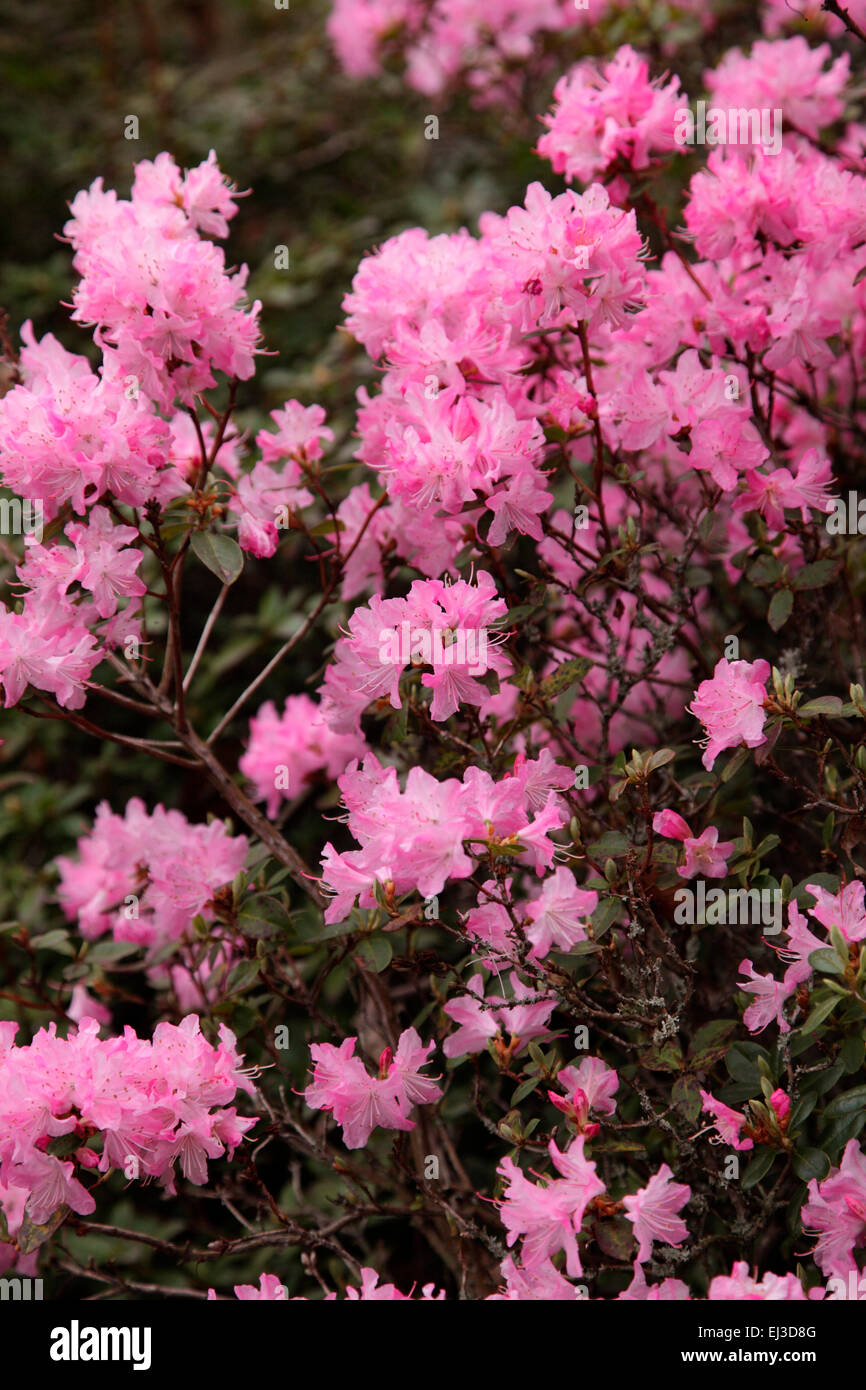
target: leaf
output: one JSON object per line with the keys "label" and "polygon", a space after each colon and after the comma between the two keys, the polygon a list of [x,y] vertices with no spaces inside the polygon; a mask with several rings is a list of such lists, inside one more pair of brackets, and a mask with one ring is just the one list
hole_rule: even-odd
{"label": "leaf", "polygon": [[758,1085],[758,1077],[757,1056],[766,1054],[757,1045],[744,1042],[738,1042],[730,1046],[725,1054],[725,1062],[728,1072],[736,1081]]}
{"label": "leaf", "polygon": [[16,1237],[16,1244],[21,1255],[30,1253],[36,1249],[52,1236],[65,1219],[71,1209],[68,1205],[63,1205],[56,1210],[44,1225],[36,1225],[25,1215]]}
{"label": "leaf", "polygon": [[731,780],[734,776],[744,765],[747,761],[751,750],[746,747],[740,747],[728,762],[725,767],[722,773],[722,782],[726,783]]}
{"label": "leaf", "polygon": [[792,1167],[795,1173],[802,1181],[807,1182],[813,1179],[821,1180],[826,1177],[832,1165],[826,1153],[816,1148],[807,1148],[794,1153],[792,1160]]}
{"label": "leaf", "polygon": [[817,1097],[830,1090],[840,1079],[843,1073],[843,1066],[840,1060],[820,1071],[810,1073],[803,1078],[800,1085],[801,1093],[814,1092]]}
{"label": "leaf", "polygon": [[849,1074],[857,1072],[862,1068],[866,1054],[866,1042],[862,1036],[845,1038],[840,1051],[840,1059],[845,1073]]}
{"label": "leaf", "polygon": [[391,945],[387,938],[381,935],[375,935],[365,939],[353,953],[354,958],[373,973],[381,973],[389,965],[392,958],[392,950]]}
{"label": "leaf", "polygon": [[109,962],[121,959],[139,950],[141,945],[135,942],[108,940],[103,940],[90,947],[87,953],[87,959],[96,962]]}
{"label": "leaf", "polygon": [[77,953],[69,940],[67,931],[63,929],[55,929],[31,939],[30,944],[32,948],[39,950],[47,949],[69,956],[73,956]]}
{"label": "leaf", "polygon": [[242,572],[244,564],[243,553],[235,540],[223,534],[204,531],[194,532],[191,538],[191,548],[200,561],[225,584],[229,585],[235,582]]}
{"label": "leaf", "polygon": [[678,1077],[674,1083],[671,1093],[672,1102],[679,1113],[691,1124],[696,1122],[701,1110],[701,1103],[700,1088],[694,1078],[688,1076]]}
{"label": "leaf", "polygon": [[811,1113],[817,1102],[817,1095],[814,1091],[804,1094],[795,1104],[789,1114],[788,1134],[792,1135],[797,1132],[805,1120]]}
{"label": "leaf", "polygon": [[819,1003],[815,1004],[808,1018],[799,1031],[804,1035],[811,1034],[827,1019],[840,1002],[841,995],[831,995],[830,997],[822,999]]}
{"label": "leaf", "polygon": [[767,1147],[763,1147],[747,1166],[741,1180],[741,1190],[747,1190],[756,1185],[769,1171],[777,1155],[777,1150]]}
{"label": "leaf", "polygon": [[849,1116],[862,1110],[866,1111],[866,1085],[861,1085],[850,1090],[841,1095],[836,1097],[825,1107],[824,1114],[825,1118],[836,1119]]}
{"label": "leaf", "polygon": [[701,1027],[694,1036],[689,1052],[688,1061],[690,1068],[696,1071],[708,1069],[715,1061],[724,1056],[728,1048],[728,1041],[738,1026],[737,1020],[722,1019],[713,1021]]}
{"label": "leaf", "polygon": [[538,1077],[534,1077],[526,1080],[517,1087],[511,1099],[510,1106],[512,1108],[516,1106],[536,1089],[540,1083]]}
{"label": "leaf", "polygon": [[837,717],[841,715],[843,707],[843,703],[839,697],[831,696],[823,696],[809,701],[798,707],[797,712],[799,716],[807,718],[820,716]]}
{"label": "leaf", "polygon": [[767,619],[770,627],[775,632],[779,631],[787,621],[793,609],[794,595],[790,589],[785,588],[775,592],[768,607]]}
{"label": "leaf", "polygon": [[837,561],[825,559],[808,564],[793,577],[792,582],[794,588],[798,590],[819,588],[825,586],[833,576],[837,568]]}
{"label": "leaf", "polygon": [[261,962],[257,960],[245,960],[236,964],[229,973],[225,986],[225,994],[235,993],[250,987],[259,975]]}
{"label": "leaf", "polygon": [[810,965],[817,970],[836,975],[844,975],[844,968],[835,951],[828,948],[820,948],[810,953],[808,959]]}
{"label": "leaf", "polygon": [[680,1045],[677,1040],[668,1040],[659,1047],[652,1047],[641,1054],[640,1059],[641,1064],[650,1070],[677,1071],[683,1070],[683,1057]]}
{"label": "leaf", "polygon": [[622,905],[621,900],[613,896],[600,901],[593,913],[591,919],[593,930],[593,939],[597,941],[606,933],[622,913]]}
{"label": "leaf", "polygon": [[543,679],[540,685],[541,692],[548,697],[554,697],[560,694],[570,686],[582,680],[594,663],[585,658],[573,658],[559,664],[551,674]]}
{"label": "leaf", "polygon": [[625,1262],[630,1260],[634,1245],[634,1232],[632,1223],[624,1218],[615,1218],[610,1220],[596,1220],[593,1224],[592,1231],[596,1241],[603,1253],[610,1258]]}

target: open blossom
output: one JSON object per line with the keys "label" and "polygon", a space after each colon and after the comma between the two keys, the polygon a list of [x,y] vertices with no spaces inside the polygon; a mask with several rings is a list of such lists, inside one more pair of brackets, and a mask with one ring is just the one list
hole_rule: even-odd
{"label": "open blossom", "polygon": [[716,665],[712,678],[701,682],[689,710],[704,725],[707,737],[702,761],[705,768],[711,770],[720,752],[744,744],[748,747],[755,747],[767,742],[763,731],[765,720],[764,701],[766,697],[765,685],[770,673],[769,663],[762,659],[752,663],[721,658]]}
{"label": "open blossom", "polygon": [[662,1164],[657,1173],[652,1176],[646,1186],[623,1199],[627,1217],[633,1224],[635,1237],[638,1243],[637,1262],[642,1263],[650,1258],[653,1241],[678,1246],[688,1237],[688,1226],[677,1213],[692,1195],[689,1185],[672,1182],[672,1172],[667,1164]]}
{"label": "open blossom", "polygon": [[846,1146],[841,1164],[822,1181],[809,1180],[809,1199],[802,1209],[803,1230],[817,1233],[818,1241],[813,1253],[814,1260],[825,1275],[846,1278],[850,1272],[858,1269],[853,1250],[866,1242],[866,1158],[857,1139],[850,1139]]}
{"label": "open blossom", "polygon": [[531,924],[526,930],[527,939],[533,944],[529,959],[540,960],[553,948],[566,952],[579,942],[587,939],[587,923],[598,904],[598,892],[579,888],[571,871],[560,865],[544,882],[539,897],[529,904],[526,910]]}
{"label": "open blossom", "polygon": [[[241,1068],[232,1031],[219,1025],[220,1042],[213,1047],[201,1033],[197,1016],[189,1015],[178,1025],[158,1023],[151,1041],[140,1039],[129,1025],[121,1037],[99,1040],[99,1022],[85,1016],[67,1038],[58,1037],[55,1023],[38,1031],[28,1045],[14,1046],[17,1023],[0,1023],[0,1203],[10,1236],[14,1237],[25,1215],[36,1224],[44,1224],[63,1204],[86,1216],[95,1210],[95,1199],[81,1179],[89,1169],[123,1169],[128,1180],[157,1177],[168,1192],[175,1193],[175,1166],[178,1162],[185,1178],[199,1186],[208,1180],[207,1160],[231,1154],[256,1120],[239,1116],[231,1103],[239,1089],[255,1096],[255,1087]],[[43,1151],[52,1138],[73,1133],[81,1136],[80,1146],[64,1161]],[[102,1154],[89,1147],[89,1135],[102,1137]]]}
{"label": "open blossom", "polygon": [[807,1297],[800,1280],[793,1274],[779,1276],[769,1272],[760,1280],[750,1274],[747,1260],[735,1262],[730,1276],[715,1276],[710,1284],[707,1296],[708,1301],[806,1301]]}
{"label": "open blossom", "polygon": [[790,1031],[790,1024],[784,1014],[784,1004],[791,992],[785,982],[777,980],[770,974],[762,975],[758,973],[750,960],[744,959],[738,967],[740,974],[746,976],[748,982],[739,981],[738,986],[742,991],[754,995],[754,1002],[746,1008],[742,1020],[752,1033],[761,1032],[773,1019],[777,1022],[781,1032],[785,1033]]}
{"label": "open blossom", "polygon": [[537,873],[551,864],[555,847],[549,833],[564,824],[565,814],[552,791],[540,815],[529,816],[526,791],[517,778],[506,777],[497,782],[479,768],[469,767],[461,784],[454,777],[439,781],[417,765],[411,768],[401,791],[395,767],[384,768],[371,753],[360,768],[354,761],[338,781],[348,813],[345,821],[362,848],[339,853],[329,841],[322,854],[323,886],[333,896],[324,916],[327,922],[340,921],[357,901],[362,908],[375,907],[375,885],[391,882],[397,895],[416,890],[428,899],[438,894],[450,878],[463,879],[472,873],[473,862],[464,848],[464,841],[479,840],[507,844],[532,856]]}
{"label": "open blossom", "polygon": [[170,155],[163,153],[154,161],[141,161],[136,167],[130,200],[122,200],[99,179],[74,199],[64,233],[75,249],[74,266],[82,278],[74,293],[74,320],[96,326],[96,338],[117,377],[130,379],[160,410],[169,411],[177,399],[190,406],[198,393],[216,384],[215,371],[245,380],[253,374],[258,335],[258,302],[248,309],[242,301],[248,269],[227,273],[223,251],[198,233],[208,231],[221,236],[236,208],[213,156],[183,181]]}
{"label": "open blossom", "polygon": [[446,1057],[456,1057],[485,1050],[489,1040],[499,1038],[508,1045],[511,1055],[518,1055],[535,1038],[546,1036],[548,1032],[546,1025],[555,1006],[553,1000],[538,999],[535,990],[520,979],[516,972],[511,973],[512,999],[496,993],[485,997],[483,975],[476,973],[467,983],[468,993],[448,1001],[443,1007],[443,1012],[460,1026],[444,1040],[443,1051]]}
{"label": "open blossom", "polygon": [[554,111],[542,118],[549,131],[538,141],[538,153],[549,159],[555,171],[564,174],[568,183],[575,179],[586,182],[618,160],[636,170],[646,169],[654,153],[675,149],[674,128],[676,110],[683,100],[675,76],[662,86],[660,81],[650,81],[648,63],[628,45],[623,45],[600,70],[590,60],[577,63],[554,87]]}
{"label": "open blossom", "polygon": [[422,676],[422,684],[434,692],[429,711],[432,719],[443,722],[463,704],[482,706],[490,694],[479,678],[491,671],[504,678],[510,671],[510,662],[499,649],[493,625],[508,612],[505,603],[496,597],[495,583],[482,571],[473,585],[461,580],[449,585],[437,580],[416,580],[405,599],[372,599],[369,606],[357,608],[350,619],[348,633],[337,641],[334,663],[328,666],[322,688],[322,717],[339,734],[359,731],[361,713],[375,700],[387,698],[394,709],[401,709],[400,677],[405,669],[415,666],[433,667]]}
{"label": "open blossom", "polygon": [[577,1136],[565,1152],[561,1152],[552,1139],[547,1149],[560,1176],[545,1183],[531,1182],[509,1156],[503,1159],[497,1170],[506,1182],[500,1209],[509,1248],[521,1239],[520,1253],[523,1267],[529,1272],[543,1266],[550,1256],[563,1248],[566,1253],[566,1273],[572,1277],[580,1276],[582,1269],[577,1239],[588,1204],[604,1191],[604,1184],[597,1174],[595,1163],[584,1156],[584,1136]]}
{"label": "open blossom", "polygon": [[667,810],[653,814],[653,832],[668,838],[678,839],[682,842],[685,853],[685,863],[677,868],[677,873],[685,879],[698,875],[708,878],[724,878],[727,873],[727,861],[734,849],[734,842],[719,842],[719,833],[716,827],[710,826],[698,837],[694,837],[686,821],[674,811]]}
{"label": "open blossom", "polygon": [[713,1118],[719,1140],[739,1151],[745,1151],[754,1148],[754,1140],[750,1137],[742,1137],[742,1130],[749,1122],[745,1115],[732,1109],[705,1091],[701,1089],[702,1110],[708,1112]]}
{"label": "open blossom", "polygon": [[843,886],[837,894],[833,894],[818,884],[806,884],[807,889],[816,899],[815,907],[809,909],[809,914],[826,928],[837,927],[848,942],[857,942],[866,938],[866,907],[864,903],[866,888],[861,880],[856,879]]}
{"label": "open blossom", "polygon": [[366,749],[365,741],[360,735],[335,733],[322,717],[318,705],[306,694],[288,696],[281,715],[272,701],[266,702],[251,720],[248,747],[238,762],[240,770],[255,786],[257,796],[265,800],[267,813],[272,818],[276,813],[281,801],[298,795],[318,772],[323,772],[329,779],[335,779],[351,761],[363,756]]}
{"label": "open blossom", "polygon": [[347,1038],[337,1047],[327,1043],[312,1044],[310,1050],[314,1062],[313,1079],[304,1094],[310,1108],[329,1111],[343,1131],[343,1139],[347,1148],[353,1149],[365,1147],[374,1127],[410,1131],[416,1124],[407,1114],[415,1104],[430,1104],[439,1098],[440,1088],[437,1081],[420,1073],[436,1043],[422,1044],[414,1027],[401,1033],[396,1054],[387,1049],[381,1060],[379,1076],[374,1077],[369,1074],[362,1060],[353,1053],[358,1038]]}

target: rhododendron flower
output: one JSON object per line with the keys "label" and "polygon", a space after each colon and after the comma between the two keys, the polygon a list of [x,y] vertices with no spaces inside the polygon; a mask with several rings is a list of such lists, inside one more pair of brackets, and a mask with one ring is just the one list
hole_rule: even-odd
{"label": "rhododendron flower", "polygon": [[715,1276],[710,1284],[707,1296],[709,1301],[806,1301],[807,1297],[800,1280],[793,1274],[779,1276],[769,1272],[759,1281],[749,1273],[749,1264],[743,1260],[735,1262],[730,1276]]}
{"label": "rhododendron flower", "polygon": [[701,1088],[702,1110],[710,1113],[714,1119],[718,1140],[730,1146],[739,1151],[745,1151],[754,1148],[754,1141],[751,1137],[742,1138],[742,1130],[749,1122],[745,1115],[732,1109]]}
{"label": "rhododendron flower", "polygon": [[866,907],[863,902],[866,891],[862,880],[856,879],[842,887],[837,895],[816,884],[807,884],[806,888],[816,899],[816,907],[808,909],[811,916],[827,928],[837,927],[847,941],[852,942],[860,941],[866,938]]}
{"label": "rhododendron flower", "polygon": [[271,818],[275,815],[282,800],[298,795],[316,773],[323,772],[331,780],[343,773],[350,762],[364,756],[366,749],[365,741],[360,735],[335,733],[323,718],[317,704],[306,694],[288,696],[281,716],[272,701],[266,702],[251,720],[248,747],[239,760],[239,769],[254,783],[257,796],[265,800],[267,813]]}
{"label": "rhododendron flower", "polygon": [[740,974],[748,977],[749,983],[738,981],[738,987],[744,992],[754,995],[756,1001],[747,1007],[742,1019],[752,1033],[761,1032],[773,1019],[777,1022],[782,1033],[790,1032],[790,1025],[784,1015],[784,1004],[790,992],[784,981],[778,981],[770,974],[762,975],[758,973],[750,960],[744,959],[738,967]]}
{"label": "rhododendron flower", "polygon": [[436,1047],[434,1041],[423,1046],[416,1031],[411,1028],[401,1034],[396,1054],[383,1056],[379,1077],[371,1077],[361,1059],[353,1055],[357,1038],[347,1038],[337,1047],[327,1043],[311,1045],[310,1051],[314,1061],[313,1080],[304,1093],[307,1104],[312,1108],[330,1111],[342,1129],[345,1146],[351,1149],[364,1147],[375,1127],[410,1131],[416,1124],[406,1113],[416,1104],[430,1104],[440,1097],[439,1082],[420,1074],[420,1067],[426,1065],[429,1053]]}
{"label": "rhododendron flower", "polygon": [[762,659],[752,663],[721,658],[716,665],[712,678],[701,682],[689,710],[704,724],[707,734],[702,762],[705,768],[711,770],[720,751],[744,744],[748,747],[755,747],[767,742],[763,730],[765,720],[764,703],[766,696],[765,684],[770,674],[770,665]]}
{"label": "rhododendron flower", "polygon": [[598,904],[598,892],[579,888],[570,869],[560,866],[544,881],[540,895],[526,909],[531,925],[526,930],[527,939],[533,944],[529,959],[541,959],[548,954],[551,948],[567,951],[579,942],[587,939],[587,923]]}
{"label": "rhododendron flower", "polygon": [[535,990],[512,972],[510,978],[513,996],[511,1000],[499,994],[484,996],[484,982],[481,974],[474,974],[467,983],[468,994],[450,1000],[442,1007],[445,1013],[461,1026],[443,1042],[443,1052],[449,1058],[484,1050],[489,1040],[501,1035],[508,1040],[510,1053],[517,1056],[533,1039],[547,1035],[546,1025],[555,1006],[553,1000],[537,999]]}
{"label": "rhododendron flower", "polygon": [[850,1139],[846,1145],[840,1166],[822,1181],[813,1179],[808,1182],[809,1199],[802,1209],[803,1229],[819,1233],[813,1257],[825,1276],[847,1277],[850,1271],[859,1271],[853,1249],[866,1243],[866,1158],[857,1139]]}
{"label": "rhododendron flower", "polygon": [[646,1186],[623,1199],[627,1218],[633,1223],[635,1236],[638,1243],[637,1261],[640,1265],[650,1258],[653,1241],[656,1240],[668,1245],[679,1246],[689,1233],[686,1223],[676,1214],[692,1195],[689,1185],[672,1182],[672,1172],[667,1164],[662,1164],[657,1173],[652,1176]]}
{"label": "rhododendron flower", "polygon": [[685,853],[685,863],[677,868],[677,873],[685,879],[700,875],[707,878],[724,878],[727,873],[727,861],[734,849],[734,842],[719,842],[717,827],[710,826],[698,837],[694,837],[686,821],[673,811],[667,810],[653,814],[653,832],[669,838],[682,840]]}
{"label": "rhododendron flower", "polygon": [[[151,1042],[140,1039],[128,1025],[122,1037],[100,1041],[98,1020],[85,1016],[66,1040],[57,1035],[55,1023],[38,1031],[27,1046],[13,1046],[18,1024],[0,1023],[0,1203],[11,1235],[15,1234],[25,1213],[34,1224],[44,1224],[64,1204],[85,1216],[95,1211],[95,1199],[76,1174],[76,1161],[60,1159],[41,1150],[52,1137],[74,1131],[83,1137],[74,1157],[83,1170],[121,1168],[128,1179],[158,1177],[168,1193],[175,1193],[174,1165],[179,1159],[185,1176],[196,1185],[207,1180],[207,1159],[232,1153],[256,1119],[241,1117],[229,1103],[240,1088],[255,1096],[255,1087],[240,1066],[233,1033],[220,1023],[220,1042],[214,1047],[201,1035],[198,1018],[190,1014],[178,1025],[158,1023]],[[102,1155],[87,1147],[91,1133],[102,1138]]]}
{"label": "rhododendron flower", "polygon": [[566,1273],[573,1278],[579,1276],[582,1271],[577,1239],[588,1204],[604,1191],[604,1184],[597,1175],[595,1163],[584,1157],[584,1136],[577,1136],[563,1154],[551,1139],[548,1150],[555,1167],[562,1177],[550,1180],[546,1185],[531,1182],[509,1157],[503,1159],[497,1170],[506,1182],[500,1209],[509,1248],[521,1237],[521,1261],[525,1270],[531,1272],[540,1267],[561,1248],[566,1251]]}

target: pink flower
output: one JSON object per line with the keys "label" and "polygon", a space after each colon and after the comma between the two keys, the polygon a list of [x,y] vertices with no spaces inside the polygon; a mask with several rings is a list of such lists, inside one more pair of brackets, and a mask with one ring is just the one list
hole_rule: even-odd
{"label": "pink flower", "polygon": [[838,894],[833,894],[819,885],[807,883],[806,888],[816,899],[816,906],[808,910],[810,915],[827,928],[837,927],[848,942],[862,941],[866,936],[866,908],[863,903],[866,890],[862,881],[856,879],[842,886]]}
{"label": "pink flower", "polygon": [[415,1029],[408,1029],[401,1034],[396,1055],[391,1057],[389,1049],[384,1053],[379,1077],[371,1077],[360,1058],[353,1056],[357,1038],[346,1038],[338,1048],[326,1043],[311,1045],[310,1052],[314,1062],[313,1080],[303,1094],[310,1108],[330,1111],[343,1131],[343,1139],[347,1148],[356,1149],[366,1145],[374,1127],[409,1131],[416,1126],[407,1113],[413,1105],[433,1103],[441,1091],[436,1080],[421,1075],[419,1069],[435,1046],[433,1041],[423,1047]]}
{"label": "pink flower", "polygon": [[597,1175],[595,1164],[584,1157],[584,1137],[578,1135],[564,1154],[550,1140],[549,1153],[561,1177],[542,1185],[530,1182],[509,1157],[504,1158],[496,1171],[507,1181],[501,1204],[501,1216],[507,1231],[507,1243],[510,1248],[521,1237],[521,1257],[524,1270],[536,1270],[560,1249],[566,1250],[566,1273],[572,1277],[580,1276],[582,1269],[577,1241],[586,1208],[592,1199],[604,1192],[604,1184]]}
{"label": "pink flower", "polygon": [[762,659],[752,663],[721,658],[717,664],[712,678],[701,682],[689,710],[703,723],[707,734],[702,762],[705,768],[711,770],[720,751],[744,744],[748,747],[755,747],[767,742],[763,730],[765,720],[764,703],[766,696],[765,685],[770,673],[770,665]]}
{"label": "pink flower", "polygon": [[751,978],[749,983],[738,982],[738,986],[743,992],[755,995],[755,1002],[747,1007],[742,1019],[752,1033],[761,1032],[773,1019],[777,1022],[782,1033],[790,1032],[790,1025],[784,1015],[784,1004],[790,992],[784,981],[778,981],[771,974],[761,975],[756,972],[752,962],[745,958],[738,967],[740,973]]}
{"label": "pink flower", "polygon": [[713,1116],[719,1140],[739,1151],[746,1151],[754,1148],[754,1140],[750,1138],[741,1138],[741,1131],[748,1121],[745,1115],[730,1108],[707,1092],[701,1089],[702,1110],[708,1112]]}
{"label": "pink flower", "polygon": [[719,842],[717,827],[710,826],[697,838],[693,837],[687,823],[675,812],[667,810],[654,814],[653,831],[668,838],[680,839],[683,843],[685,854],[685,863],[676,870],[682,878],[690,878],[699,875],[709,878],[724,878],[727,873],[727,860],[734,848],[734,842]]}
{"label": "pink flower", "polygon": [[748,1263],[744,1260],[735,1262],[730,1276],[715,1276],[710,1283],[707,1297],[709,1301],[806,1301],[807,1297],[800,1281],[794,1274],[779,1276],[768,1272],[759,1283],[755,1277],[750,1276]]}
{"label": "pink flower", "polygon": [[803,1207],[801,1217],[804,1229],[819,1233],[813,1257],[824,1275],[846,1278],[850,1271],[858,1270],[853,1250],[866,1242],[866,1158],[855,1138],[847,1143],[840,1166],[821,1182],[813,1178],[808,1184],[809,1200]]}
{"label": "pink flower", "polygon": [[671,1182],[672,1172],[667,1164],[663,1164],[656,1174],[651,1177],[647,1185],[634,1194],[625,1196],[623,1200],[628,1220],[633,1223],[635,1236],[638,1243],[637,1262],[643,1264],[650,1256],[654,1239],[669,1245],[678,1246],[689,1234],[688,1227],[677,1214],[692,1194],[688,1185]]}

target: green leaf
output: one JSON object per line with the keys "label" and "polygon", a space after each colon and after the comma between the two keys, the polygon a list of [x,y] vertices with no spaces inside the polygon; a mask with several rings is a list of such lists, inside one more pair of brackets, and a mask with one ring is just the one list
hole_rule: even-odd
{"label": "green leaf", "polygon": [[862,1068],[866,1054],[866,1042],[862,1036],[845,1038],[840,1051],[840,1059],[845,1073],[849,1074],[857,1072]]}
{"label": "green leaf", "polygon": [[696,1122],[701,1110],[701,1103],[700,1088],[694,1078],[687,1076],[681,1076],[674,1082],[671,1093],[672,1102],[679,1113],[691,1124]]}
{"label": "green leaf", "polygon": [[594,663],[585,658],[572,658],[559,664],[554,671],[541,682],[540,689],[543,694],[548,697],[554,697],[560,694],[570,686],[582,680]]}
{"label": "green leaf", "polygon": [[641,1064],[650,1070],[677,1071],[683,1070],[683,1057],[680,1045],[677,1040],[668,1040],[659,1047],[652,1047],[641,1054],[640,1059]]}
{"label": "green leaf", "polygon": [[802,1181],[807,1182],[813,1179],[821,1180],[826,1177],[832,1165],[826,1153],[816,1148],[807,1148],[794,1153],[792,1160],[792,1167],[795,1173]]}
{"label": "green leaf", "polygon": [[850,1090],[841,1095],[836,1097],[825,1107],[824,1114],[825,1118],[835,1119],[850,1115],[866,1109],[866,1085],[861,1085]]}
{"label": "green leaf", "polygon": [[390,942],[384,935],[374,935],[364,940],[353,953],[355,959],[373,973],[381,973],[390,963],[393,954]]}
{"label": "green leaf", "polygon": [[808,1018],[799,1031],[804,1035],[811,1034],[824,1022],[839,1004],[841,995],[833,995],[815,1004]]}
{"label": "green leaf", "polygon": [[191,548],[200,561],[225,584],[233,584],[242,572],[244,564],[243,553],[235,540],[223,534],[204,531],[194,532],[191,538]]}
{"label": "green leaf", "polygon": [[836,975],[844,975],[844,968],[835,951],[828,948],[821,948],[809,953],[808,962],[817,970]]}
{"label": "green leaf", "polygon": [[741,1180],[741,1190],[748,1190],[759,1182],[769,1171],[777,1155],[777,1150],[767,1147],[762,1147],[746,1168]]}
{"label": "green leaf", "polygon": [[68,932],[64,929],[55,929],[31,939],[30,944],[32,948],[39,950],[47,949],[69,956],[74,956],[77,952],[69,940]]}
{"label": "green leaf", "polygon": [[797,715],[807,718],[820,716],[837,717],[841,715],[843,707],[843,703],[840,698],[833,696],[824,696],[813,699],[798,707]]}
{"label": "green leaf", "polygon": [[775,592],[768,607],[767,619],[770,627],[775,632],[779,631],[787,621],[793,609],[794,595],[790,589],[785,588]]}
{"label": "green leaf", "polygon": [[843,1063],[838,1061],[820,1071],[810,1073],[802,1078],[800,1086],[801,1093],[814,1092],[817,1097],[832,1089],[840,1079],[843,1073]]}
{"label": "green leaf", "polygon": [[126,941],[103,940],[90,947],[87,953],[87,959],[96,962],[109,962],[121,959],[139,950],[139,943]]}
{"label": "green leaf", "polygon": [[738,1026],[737,1020],[720,1019],[711,1022],[701,1027],[695,1035],[690,1048],[688,1058],[689,1067],[696,1071],[708,1069],[715,1061],[724,1056],[728,1049],[728,1041]]}
{"label": "green leaf", "polygon": [[837,568],[837,561],[825,559],[808,564],[793,577],[792,582],[795,589],[799,590],[820,588],[826,585],[833,576]]}
{"label": "green leaf", "polygon": [[788,1131],[789,1135],[794,1135],[814,1108],[817,1102],[817,1095],[814,1091],[801,1096],[792,1108],[789,1116]]}
{"label": "green leaf", "polygon": [[748,760],[751,750],[746,747],[740,747],[728,761],[722,773],[722,782],[726,783],[731,780],[734,776],[744,765]]}
{"label": "green leaf", "polygon": [[226,981],[225,991],[227,995],[245,990],[253,984],[260,972],[260,960],[244,960],[237,963],[230,972]]}
{"label": "green leaf", "polygon": [[619,898],[611,897],[601,899],[592,915],[591,920],[593,928],[593,939],[597,941],[606,933],[622,913],[622,904]]}
{"label": "green leaf", "polygon": [[517,1087],[511,1099],[510,1106],[512,1108],[516,1106],[536,1089],[540,1083],[538,1077],[533,1077],[526,1080]]}

